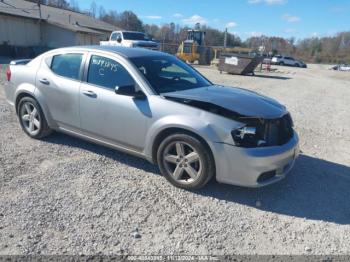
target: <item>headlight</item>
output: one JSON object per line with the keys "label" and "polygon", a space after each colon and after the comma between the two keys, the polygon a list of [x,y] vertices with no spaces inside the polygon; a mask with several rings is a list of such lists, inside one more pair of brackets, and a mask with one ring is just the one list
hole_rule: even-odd
{"label": "headlight", "polygon": [[254,127],[250,127],[244,126],[244,127],[234,130],[236,134],[236,136],[240,138],[241,139],[245,139],[243,138],[247,135],[255,135],[256,133],[256,128]]}
{"label": "headlight", "polygon": [[293,127],[293,122],[289,112],[283,116],[279,118],[273,119],[255,119],[253,118],[244,120],[244,126],[233,130],[231,132],[232,137],[236,146],[249,148],[258,147],[276,146],[285,144],[292,138],[294,134]]}
{"label": "headlight", "polygon": [[255,127],[245,126],[240,128],[239,128],[232,131],[231,134],[236,146],[251,148],[252,147],[257,147],[262,146],[266,144],[266,141],[262,139],[261,138],[259,134],[257,134],[257,128]]}

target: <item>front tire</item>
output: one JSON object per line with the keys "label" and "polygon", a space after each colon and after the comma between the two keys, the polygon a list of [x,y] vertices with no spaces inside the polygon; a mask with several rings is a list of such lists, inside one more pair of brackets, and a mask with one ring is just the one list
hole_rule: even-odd
{"label": "front tire", "polygon": [[189,134],[181,133],[176,133],[165,138],[158,148],[157,155],[157,161],[161,172],[170,183],[177,187],[190,190],[198,189],[206,185],[214,175],[215,171],[215,164],[210,150],[207,145],[206,145],[196,137]]}
{"label": "front tire", "polygon": [[35,139],[39,139],[48,136],[53,131],[49,127],[46,120],[44,115],[40,106],[36,100],[30,97],[24,97],[19,101],[17,109],[19,121],[22,128],[25,133],[30,137]]}

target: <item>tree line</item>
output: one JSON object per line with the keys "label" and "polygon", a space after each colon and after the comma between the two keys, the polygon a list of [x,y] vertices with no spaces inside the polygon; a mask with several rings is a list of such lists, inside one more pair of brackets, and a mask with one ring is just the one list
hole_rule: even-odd
{"label": "tree line", "polygon": [[[334,36],[318,37],[311,37],[303,39],[297,41],[294,37],[288,39],[280,37],[262,35],[249,37],[244,41],[237,35],[227,32],[227,46],[234,47],[246,47],[255,50],[261,50],[262,45],[264,53],[272,55],[279,54],[293,56],[306,62],[323,63],[350,63],[350,31],[346,32],[340,32]],[[180,25],[173,22],[159,26],[154,24],[145,24],[136,14],[131,11],[118,12],[114,10],[110,10],[106,11],[103,6],[98,6],[94,0],[89,10],[81,11],[77,0],[43,0],[39,0],[41,4],[45,4],[84,13],[88,15],[114,25],[119,28],[124,30],[139,31],[147,33],[152,38],[160,42],[172,45],[177,45],[186,38],[187,30],[192,28]],[[206,32],[206,45],[211,46],[223,46],[225,36],[225,32],[219,30],[205,25],[196,24],[193,28],[202,30]],[[33,2],[38,2],[38,0],[29,0]]]}
{"label": "tree line", "polygon": [[296,41],[295,38],[286,39],[279,37],[270,37],[264,36],[248,38],[244,43],[249,48],[255,49],[264,44],[266,52],[270,52],[273,54],[282,54],[294,56],[300,59],[302,59],[308,62],[319,63],[350,63],[350,31],[345,32],[340,32],[332,36],[318,37],[311,37]]}

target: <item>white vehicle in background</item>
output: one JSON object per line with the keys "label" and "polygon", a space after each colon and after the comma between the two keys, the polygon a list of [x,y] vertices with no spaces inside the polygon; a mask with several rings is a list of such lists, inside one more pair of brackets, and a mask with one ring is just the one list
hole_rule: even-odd
{"label": "white vehicle in background", "polygon": [[335,66],[331,68],[334,70],[341,71],[350,71],[350,64],[340,64],[338,65]]}
{"label": "white vehicle in background", "polygon": [[297,60],[292,57],[277,55],[271,59],[271,63],[274,64],[279,65],[283,65],[299,67],[305,68],[307,67],[305,63],[299,60]]}
{"label": "white vehicle in background", "polygon": [[111,35],[109,41],[101,41],[100,44],[102,46],[114,46],[132,47],[148,48],[146,49],[158,50],[159,46],[157,42],[153,41],[150,39],[148,37],[145,33],[132,31],[114,31]]}

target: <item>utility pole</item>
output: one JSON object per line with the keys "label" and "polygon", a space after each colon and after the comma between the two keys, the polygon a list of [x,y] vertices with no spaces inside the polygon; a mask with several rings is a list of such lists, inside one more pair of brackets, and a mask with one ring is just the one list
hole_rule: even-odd
{"label": "utility pole", "polygon": [[226,50],[227,44],[227,28],[225,28],[224,39],[224,50]]}
{"label": "utility pole", "polygon": [[40,41],[40,45],[42,45],[43,38],[42,29],[42,20],[41,5],[41,0],[37,0],[37,3],[39,11],[39,27]]}

